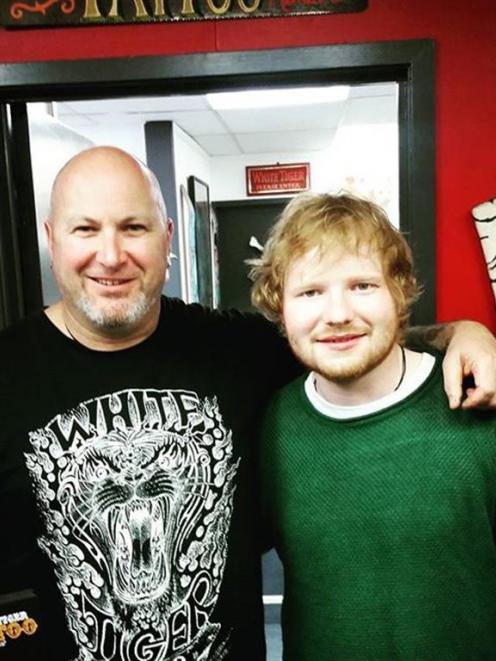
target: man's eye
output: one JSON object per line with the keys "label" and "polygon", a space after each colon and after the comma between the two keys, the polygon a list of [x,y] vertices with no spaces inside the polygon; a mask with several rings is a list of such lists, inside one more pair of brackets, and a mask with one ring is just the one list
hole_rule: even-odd
{"label": "man's eye", "polygon": [[73,231],[79,234],[88,234],[93,232],[96,230],[92,227],[87,225],[84,225],[80,226],[76,226]]}
{"label": "man's eye", "polygon": [[134,234],[140,233],[146,231],[146,226],[142,224],[137,223],[133,223],[125,226],[125,230],[129,233]]}
{"label": "man's eye", "polygon": [[374,288],[376,286],[372,283],[366,282],[358,282],[360,283],[356,283],[353,287],[353,289],[360,291],[368,291]]}
{"label": "man's eye", "polygon": [[305,290],[300,293],[300,296],[304,298],[310,298],[315,297],[319,293],[317,289],[307,289],[309,290]]}

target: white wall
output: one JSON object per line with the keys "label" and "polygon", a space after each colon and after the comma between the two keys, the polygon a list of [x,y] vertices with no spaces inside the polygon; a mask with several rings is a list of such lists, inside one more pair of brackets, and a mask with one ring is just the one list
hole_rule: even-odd
{"label": "white wall", "polygon": [[40,263],[43,301],[44,305],[51,305],[61,297],[50,267],[50,262],[44,228],[44,223],[48,218],[51,188],[56,175],[62,166],[71,158],[81,151],[93,145],[90,140],[64,125],[38,109],[30,109],[29,116],[31,159]]}
{"label": "white wall", "polygon": [[138,126],[134,122],[123,120],[122,116],[118,116],[115,123],[103,126],[91,124],[87,126],[82,125],[77,128],[78,132],[86,137],[96,145],[112,145],[120,148],[132,154],[143,162],[146,162],[146,152],[144,128],[144,124]]}
{"label": "white wall", "polygon": [[[369,197],[386,208],[392,222],[399,227],[398,190],[398,132],[396,124],[369,124],[348,126],[338,129],[329,147],[325,150],[318,152],[303,152],[260,154],[241,156],[213,157],[211,161],[212,176],[211,197],[215,202],[249,198],[246,193],[245,170],[246,165],[260,165],[280,163],[310,162],[311,190],[315,192],[334,192],[345,190]],[[265,197],[279,197],[273,194]]]}
{"label": "white wall", "polygon": [[182,183],[187,189],[187,176],[194,175],[209,185],[211,197],[212,195],[212,184],[213,178],[212,159],[189,135],[176,124],[174,124],[174,134],[173,134],[175,153],[174,159],[175,163],[176,181],[179,201],[179,187]]}

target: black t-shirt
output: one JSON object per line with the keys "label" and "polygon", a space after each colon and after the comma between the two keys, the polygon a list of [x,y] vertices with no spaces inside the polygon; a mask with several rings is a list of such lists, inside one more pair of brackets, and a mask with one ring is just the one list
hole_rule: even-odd
{"label": "black t-shirt", "polygon": [[285,343],[274,328],[259,317],[215,312],[164,298],[158,329],[140,345],[116,352],[95,352],[66,337],[41,313],[10,328],[0,334],[0,506],[2,514],[0,594],[33,587],[39,596],[49,660],[193,661],[206,660],[256,661],[265,658],[258,550],[257,431],[261,408],[274,389],[296,374]]}

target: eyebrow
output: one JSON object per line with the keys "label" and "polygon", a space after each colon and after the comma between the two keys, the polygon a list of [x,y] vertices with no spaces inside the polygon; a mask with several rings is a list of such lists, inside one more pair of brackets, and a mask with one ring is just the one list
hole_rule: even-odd
{"label": "eyebrow", "polygon": [[[99,224],[103,221],[90,217],[86,216],[71,216],[73,217],[64,218],[63,220],[66,224],[70,225],[85,222],[93,224]],[[149,215],[138,216],[140,215],[131,215],[117,221],[119,225],[131,222],[139,221],[143,221],[149,219]]]}
{"label": "eyebrow", "polygon": [[83,222],[91,223],[95,223],[100,222],[90,217],[82,216],[72,216],[68,217],[65,217],[61,220],[67,225],[71,225]]}

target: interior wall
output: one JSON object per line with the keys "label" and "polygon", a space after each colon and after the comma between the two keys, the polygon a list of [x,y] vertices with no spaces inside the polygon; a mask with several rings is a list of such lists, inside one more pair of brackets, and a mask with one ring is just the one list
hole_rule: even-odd
{"label": "interior wall", "polygon": [[37,113],[30,117],[30,141],[35,203],[43,298],[44,305],[51,305],[61,297],[51,268],[47,242],[43,225],[48,217],[50,200],[50,193],[56,175],[62,166],[71,158],[84,149],[91,147],[93,143],[85,137],[72,130],[46,114]]}
{"label": "interior wall", "polygon": [[[398,204],[399,196],[397,174],[399,170],[398,155],[398,125],[389,123],[349,125],[336,131],[328,148],[320,151],[298,151],[228,156],[216,156],[211,158],[212,172],[212,199],[216,201],[228,201],[254,198],[247,195],[245,170],[246,166],[291,162],[310,162],[310,187],[313,192],[324,192],[347,190],[367,196],[383,206],[393,224],[399,228],[399,213]],[[286,197],[287,193],[280,195],[268,195],[263,198]]]}
{"label": "interior wall", "polygon": [[[185,131],[175,124],[174,127],[174,154],[176,174],[177,192],[178,201],[180,196],[179,190],[180,184],[188,188],[188,176],[193,175],[204,181],[211,189],[212,185],[212,159]],[[210,196],[212,200],[212,193],[210,190]]]}
{"label": "interior wall", "polygon": [[77,129],[78,132],[88,137],[94,144],[101,145],[116,145],[132,154],[146,163],[146,151],[144,126],[143,125],[138,132],[132,124],[131,131],[126,125],[119,122],[112,123],[108,122],[105,126],[100,126],[82,127]]}
{"label": "interior wall", "polygon": [[496,86],[496,41],[493,34],[496,21],[496,3],[492,0],[452,0],[448,3],[434,3],[429,0],[369,0],[369,7],[365,12],[339,15],[257,19],[256,30],[249,29],[243,20],[173,24],[110,26],[9,31],[0,29],[0,61],[8,62],[171,54],[306,46],[423,38],[433,38],[436,43],[436,79],[437,83],[436,138],[437,160],[437,314],[440,321],[465,317],[478,319],[496,329],[496,309],[478,239],[469,211],[477,203],[496,195],[496,180],[494,165]]}

